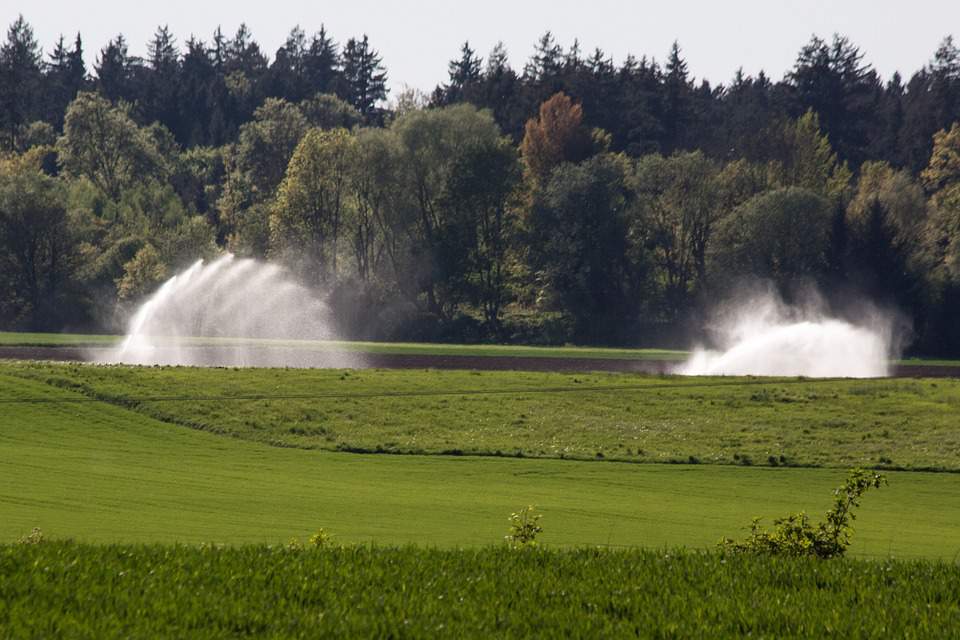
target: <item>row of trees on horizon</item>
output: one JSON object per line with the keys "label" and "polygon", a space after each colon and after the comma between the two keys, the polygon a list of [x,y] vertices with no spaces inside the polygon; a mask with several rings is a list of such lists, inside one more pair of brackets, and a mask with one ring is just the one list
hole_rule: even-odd
{"label": "row of trees on horizon", "polygon": [[71,45],[60,40],[46,58],[23,17],[10,26],[0,57],[0,328],[116,330],[115,307],[134,303],[188,262],[225,251],[283,262],[307,283],[329,292],[344,335],[357,338],[661,344],[699,332],[712,303],[740,291],[749,278],[772,283],[787,297],[813,284],[838,306],[858,295],[899,310],[913,321],[913,349],[929,353],[960,353],[960,53],[948,36],[936,50],[930,63],[905,81],[897,74],[884,83],[847,38],[811,39],[783,80],[737,75],[727,87],[694,82],[676,44],[662,66],[652,59],[628,57],[619,67],[602,52],[560,47],[547,32],[522,70],[513,70],[501,45],[482,60],[466,43],[449,66],[449,78],[428,95],[409,90],[387,104],[386,65],[365,35],[339,46],[323,28],[311,37],[298,27],[270,60],[244,25],[229,39],[217,30],[209,44],[191,37],[182,51],[167,28],[158,29],[144,60],[129,55],[122,35],[105,45],[88,71],[79,34]]}

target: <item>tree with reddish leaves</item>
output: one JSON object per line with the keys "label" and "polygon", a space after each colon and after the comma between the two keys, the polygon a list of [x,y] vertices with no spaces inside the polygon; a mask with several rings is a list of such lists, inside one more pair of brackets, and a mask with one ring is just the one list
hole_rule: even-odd
{"label": "tree with reddish leaves", "polygon": [[542,185],[548,180],[552,170],[564,162],[579,162],[590,156],[595,148],[591,131],[583,125],[583,111],[580,105],[574,103],[570,97],[562,93],[557,93],[540,105],[538,117],[527,121],[521,150],[529,176],[535,185]]}

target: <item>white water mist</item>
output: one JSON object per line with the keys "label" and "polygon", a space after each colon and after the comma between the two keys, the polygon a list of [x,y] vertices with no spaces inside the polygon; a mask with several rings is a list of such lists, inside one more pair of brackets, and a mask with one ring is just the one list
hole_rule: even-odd
{"label": "white water mist", "polygon": [[[136,310],[129,324],[127,333],[121,345],[99,359],[104,362],[139,364],[301,366],[297,343],[276,341],[322,341],[335,339],[330,308],[311,291],[298,283],[281,266],[227,255],[208,263],[201,260],[168,280]],[[343,362],[344,354],[331,354],[330,358],[339,358],[327,366],[350,366],[350,362]]]}
{"label": "white water mist", "polygon": [[869,378],[887,376],[893,351],[892,321],[873,310],[864,309],[860,325],[826,315],[817,303],[792,307],[784,304],[777,296],[767,293],[747,300],[727,310],[712,327],[718,349],[695,349],[691,357],[675,371],[684,375],[741,375]]}

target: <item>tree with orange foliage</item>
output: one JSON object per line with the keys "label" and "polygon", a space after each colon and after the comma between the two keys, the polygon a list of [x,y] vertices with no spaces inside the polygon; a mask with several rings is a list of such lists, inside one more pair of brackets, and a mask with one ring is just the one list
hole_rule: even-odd
{"label": "tree with orange foliage", "polygon": [[553,169],[564,162],[579,162],[592,155],[595,146],[591,130],[583,125],[583,108],[562,92],[558,92],[541,104],[538,117],[529,119],[525,126],[525,134],[521,144],[521,152],[529,175],[535,185],[545,185]]}

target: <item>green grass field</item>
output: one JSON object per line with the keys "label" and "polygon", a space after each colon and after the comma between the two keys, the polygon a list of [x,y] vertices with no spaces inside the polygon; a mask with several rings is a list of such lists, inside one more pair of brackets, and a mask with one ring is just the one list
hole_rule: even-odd
{"label": "green grass field", "polygon": [[834,562],[644,551],[512,551],[502,548],[455,550],[356,547],[330,550],[294,550],[258,547],[208,549],[162,546],[41,545],[0,548],[0,635],[13,638],[180,638],[269,637],[274,638],[379,637],[523,638],[540,637],[727,637],[954,638],[960,625],[960,567],[941,563],[838,561]]}
{"label": "green grass field", "polygon": [[18,332],[6,332],[0,331],[0,346],[102,346],[113,346],[119,343],[123,338],[123,336],[111,335],[78,334],[68,333],[40,333]]}
{"label": "green grass field", "polygon": [[[659,349],[635,349],[567,346],[557,347],[545,347],[514,345],[483,345],[424,343],[294,340],[204,337],[180,339],[185,343],[194,346],[233,346],[242,345],[272,347],[293,347],[304,350],[319,351],[340,351],[375,354],[514,357],[614,359],[661,360],[682,361],[687,355],[686,351]],[[118,345],[124,336],[109,335],[0,332],[0,346],[39,347],[109,347]]]}
{"label": "green grass field", "polygon": [[[457,456],[365,455],[280,447],[180,426],[43,381],[56,370],[86,384],[105,374],[156,385],[154,392],[175,393],[181,384],[199,383],[183,374],[204,373],[208,392],[211,381],[241,373],[224,370],[148,369],[6,365],[0,374],[3,426],[0,430],[0,539],[12,540],[37,526],[51,536],[90,542],[280,542],[325,526],[344,541],[451,546],[489,545],[501,540],[507,529],[506,515],[524,505],[535,504],[544,514],[544,544],[564,546],[593,545],[711,548],[722,535],[738,535],[753,516],[774,517],[803,508],[817,514],[827,508],[832,488],[844,478],[842,469],[767,468],[709,465],[648,465],[560,460]],[[893,471],[890,486],[866,498],[852,552],[861,556],[952,558],[960,552],[960,475]],[[260,391],[290,390],[292,376]],[[294,375],[304,372],[263,371],[259,375]],[[260,408],[266,416],[280,405]],[[415,376],[410,385],[429,381]]]}
{"label": "green grass field", "polygon": [[[682,361],[689,355],[689,351],[646,348],[613,348],[570,346],[479,345],[459,344],[344,341],[278,340],[272,339],[208,338],[186,338],[181,340],[192,346],[231,346],[244,345],[289,348],[312,351],[330,351],[378,354],[434,356],[465,356],[606,359]],[[0,332],[0,347],[112,347],[118,345],[124,337],[119,335],[8,332]],[[894,364],[960,367],[960,360],[954,359],[910,357],[894,361]]]}
{"label": "green grass field", "polygon": [[849,467],[853,465],[960,471],[960,380],[815,380],[748,378],[692,378],[630,374],[575,374],[502,371],[223,369],[0,363],[4,375],[41,382],[35,397],[44,399],[50,386],[75,390],[88,399],[115,405],[153,419],[223,435],[281,446],[353,452],[434,453],[615,460],[634,462],[699,462],[704,464]]}
{"label": "green grass field", "polygon": [[[955,637],[960,624],[960,475],[916,469],[960,470],[956,417],[960,408],[960,380],[691,379],[621,374],[553,374],[513,372],[163,368],[0,362],[0,637],[559,637],[728,637]],[[753,516],[771,519],[804,509],[818,520],[852,463],[913,468],[886,472],[890,484],[864,497],[848,559],[841,561],[723,555],[715,546],[720,537],[740,537]],[[514,551],[504,545],[509,513],[531,503],[543,514],[539,549]],[[289,548],[290,539],[302,541],[321,527],[335,535],[332,549]],[[48,541],[38,545],[10,544],[36,527]]]}

